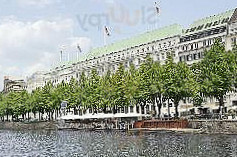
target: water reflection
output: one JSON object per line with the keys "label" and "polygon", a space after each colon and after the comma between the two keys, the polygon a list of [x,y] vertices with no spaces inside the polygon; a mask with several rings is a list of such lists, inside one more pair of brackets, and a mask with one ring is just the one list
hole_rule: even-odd
{"label": "water reflection", "polygon": [[227,156],[237,156],[236,145],[237,147],[237,135],[204,135],[182,134],[177,134],[165,132],[153,133],[142,132],[138,133],[129,133],[113,131],[14,131],[0,130],[0,156],[54,156],[77,156],[81,157],[90,156],[122,156],[120,157],[131,156],[156,156],[167,156],[174,157],[178,156],[191,157],[199,157],[206,156],[210,157]]}

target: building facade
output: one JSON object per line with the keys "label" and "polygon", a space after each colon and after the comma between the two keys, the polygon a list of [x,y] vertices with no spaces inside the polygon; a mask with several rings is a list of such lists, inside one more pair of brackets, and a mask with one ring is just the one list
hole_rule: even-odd
{"label": "building facade", "polygon": [[4,86],[3,93],[14,92],[16,92],[20,91],[27,90],[27,84],[24,80],[24,79],[15,78],[7,76],[5,76],[4,79]]}
{"label": "building facade", "polygon": [[[72,62],[63,63],[53,68],[48,73],[35,73],[32,77],[40,79],[28,79],[28,90],[31,91],[38,87],[43,86],[50,80],[53,84],[57,84],[63,81],[68,82],[73,78],[79,80],[82,72],[88,75],[92,69],[96,69],[100,75],[104,75],[109,70],[113,72],[117,69],[120,63],[124,64],[125,68],[128,68],[133,63],[137,68],[148,54],[156,61],[165,62],[167,55],[172,55],[176,62],[182,61],[191,64],[199,61],[203,58],[205,50],[210,48],[216,39],[218,39],[225,44],[227,50],[231,50],[236,43],[237,39],[237,9],[226,11],[226,12],[201,19],[196,21],[184,30],[180,25],[176,24],[155,30],[127,39],[99,48],[91,50],[87,55],[81,56],[79,60]],[[237,98],[236,93],[228,93],[225,99],[228,109],[235,109],[237,102]],[[180,111],[184,113],[194,109],[191,99],[181,101]],[[217,101],[212,98],[207,98],[206,103],[202,106],[205,111],[205,107],[209,108],[213,111],[217,109]],[[163,104],[162,113],[167,114],[167,113],[174,114],[174,107],[172,102],[167,102]],[[148,105],[145,110],[145,114],[151,109],[151,106]],[[141,112],[141,109],[137,110]]]}

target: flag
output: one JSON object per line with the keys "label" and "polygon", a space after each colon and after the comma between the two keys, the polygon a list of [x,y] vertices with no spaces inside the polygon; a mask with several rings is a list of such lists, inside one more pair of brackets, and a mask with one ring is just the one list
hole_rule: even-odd
{"label": "flag", "polygon": [[82,52],[82,50],[80,46],[79,45],[78,43],[77,47],[80,53]]}
{"label": "flag", "polygon": [[111,35],[109,31],[108,27],[105,26],[105,33],[108,37],[109,36]]}
{"label": "flag", "polygon": [[155,2],[155,8],[158,15],[160,13],[160,9],[157,2]]}

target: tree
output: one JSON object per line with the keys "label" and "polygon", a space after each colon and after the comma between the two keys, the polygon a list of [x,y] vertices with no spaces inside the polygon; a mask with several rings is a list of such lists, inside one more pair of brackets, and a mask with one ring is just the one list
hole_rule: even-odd
{"label": "tree", "polygon": [[164,69],[162,65],[158,62],[154,62],[151,68],[151,87],[150,94],[153,104],[155,104],[156,102],[158,109],[158,115],[156,112],[156,114],[159,118],[161,114],[161,109],[163,102],[167,99],[164,94],[165,92],[164,87],[165,81],[163,77],[164,73]]}
{"label": "tree", "polygon": [[164,87],[165,91],[164,95],[166,96],[173,101],[175,108],[175,117],[177,117],[179,116],[178,107],[180,100],[182,100],[187,97],[188,97],[192,96],[189,94],[191,93],[189,88],[190,86],[190,70],[187,64],[183,62],[175,63],[174,62],[172,57],[168,57],[164,68],[164,82],[165,80]]}
{"label": "tree", "polygon": [[137,105],[137,102],[139,94],[139,84],[137,78],[138,80],[138,70],[136,70],[134,65],[132,64],[131,63],[129,70],[126,72],[125,77],[124,88],[125,96],[129,103],[129,105]]}
{"label": "tree", "polygon": [[120,64],[118,70],[112,76],[112,91],[111,98],[113,105],[113,112],[116,113],[118,108],[119,107],[123,107],[129,105],[129,102],[125,95],[125,70],[123,64]]}
{"label": "tree", "polygon": [[113,89],[111,76],[111,72],[109,71],[107,71],[106,75],[101,77],[100,81],[99,82],[98,93],[100,93],[99,96],[100,96],[99,100],[100,100],[99,104],[99,108],[101,108],[105,114],[107,112],[106,108],[109,108],[110,110],[111,111],[114,106],[113,100],[112,99],[113,93]]}
{"label": "tree", "polygon": [[142,109],[142,113],[144,112],[144,108],[147,104],[147,102],[152,102],[151,99],[151,94],[152,76],[152,67],[153,63],[152,59],[148,56],[145,61],[146,62],[143,62],[138,70],[138,74],[137,78],[138,82],[138,93],[137,100],[140,105]]}
{"label": "tree", "polygon": [[190,68],[191,72],[190,83],[191,84],[189,88],[190,88],[192,96],[191,96],[193,100],[193,105],[196,106],[201,106],[201,104],[203,103],[203,99],[204,91],[203,93],[204,86],[203,88],[201,74],[202,74],[201,69],[201,65],[199,61],[198,63],[194,63]]}
{"label": "tree", "polygon": [[95,113],[96,111],[97,113],[98,108],[100,105],[101,98],[100,94],[99,87],[100,76],[98,75],[96,70],[94,68],[91,72],[91,74],[89,78],[88,83],[86,85],[85,91],[87,99],[86,100],[86,104],[87,108],[93,108]]}
{"label": "tree", "polygon": [[206,96],[215,97],[219,102],[219,110],[221,113],[221,107],[225,106],[224,105],[224,96],[225,96],[227,92],[229,92],[233,90],[233,80],[235,71],[235,67],[233,63],[235,63],[236,62],[233,53],[229,52],[226,52],[225,49],[224,45],[222,44],[217,40],[211,48],[210,50],[205,52],[205,56],[203,60],[201,62],[201,77],[202,81],[201,81],[204,93]]}

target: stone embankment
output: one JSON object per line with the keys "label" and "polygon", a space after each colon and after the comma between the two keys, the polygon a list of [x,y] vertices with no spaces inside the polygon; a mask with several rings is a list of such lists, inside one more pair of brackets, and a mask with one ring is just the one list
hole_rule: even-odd
{"label": "stone embankment", "polygon": [[237,120],[190,120],[189,123],[189,128],[196,129],[200,130],[197,132],[199,133],[216,134],[237,134]]}
{"label": "stone embankment", "polygon": [[[161,128],[152,127],[146,128],[136,128],[130,130],[132,131],[144,130],[149,131],[168,131],[186,133],[194,133],[215,134],[237,134],[237,120],[190,120],[189,119],[187,128],[176,128],[178,127]],[[49,122],[32,122],[28,123],[20,122],[0,122],[0,129],[17,130],[36,130],[45,129],[56,130],[57,128],[57,122],[51,121]]]}
{"label": "stone embankment", "polygon": [[15,130],[39,130],[43,129],[48,130],[53,130],[57,129],[55,122],[51,121],[49,122],[32,122],[28,123],[20,122],[0,122],[0,129]]}

